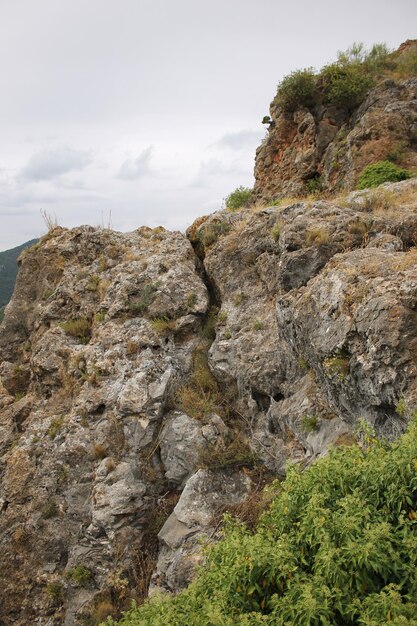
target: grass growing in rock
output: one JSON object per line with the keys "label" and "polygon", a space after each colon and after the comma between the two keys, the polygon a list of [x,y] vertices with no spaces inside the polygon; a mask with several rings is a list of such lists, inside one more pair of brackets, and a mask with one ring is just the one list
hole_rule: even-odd
{"label": "grass growing in rock", "polygon": [[82,317],[83,318],[76,318],[68,321],[61,324],[61,328],[63,329],[66,334],[78,339],[83,343],[87,343],[90,339],[91,335],[91,321],[86,318]]}
{"label": "grass growing in rock", "polygon": [[[269,509],[261,517],[255,531],[248,529],[246,525],[229,517],[225,523],[223,540],[208,549],[206,561],[197,578],[186,590],[175,597],[159,596],[142,606],[126,613],[119,624],[125,626],[182,626],[186,623],[196,626],[220,625],[225,626],[414,626],[417,616],[417,415],[407,431],[396,443],[377,442],[368,429],[364,429],[360,445],[344,446],[332,452],[303,473],[295,466],[291,467]],[[117,623],[109,618],[108,625]]]}
{"label": "grass growing in rock", "polygon": [[203,420],[213,413],[223,416],[225,415],[225,398],[221,391],[217,382],[210,370],[208,363],[207,348],[207,344],[203,343],[195,349],[192,356],[191,371],[189,382],[178,390],[176,396],[178,407],[188,415],[194,418]]}

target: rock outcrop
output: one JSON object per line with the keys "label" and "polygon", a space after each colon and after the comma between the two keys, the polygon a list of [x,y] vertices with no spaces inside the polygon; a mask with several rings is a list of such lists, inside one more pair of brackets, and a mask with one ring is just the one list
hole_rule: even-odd
{"label": "rock outcrop", "polygon": [[[362,104],[353,111],[343,108],[321,103],[309,108],[300,107],[290,112],[283,110],[277,97],[272,102],[270,108],[270,125],[265,139],[256,154],[254,196],[260,201],[270,202],[281,197],[307,195],[309,180],[317,181],[322,189],[329,192],[354,189],[359,175],[367,165],[384,159],[400,160],[403,166],[413,168],[417,166],[417,77],[400,79],[394,76],[383,80],[370,90]],[[396,54],[404,54],[417,44],[416,40],[407,42]]]}
{"label": "rock outcrop", "polygon": [[217,540],[222,512],[230,510],[255,517],[262,507],[261,488],[268,480],[284,476],[288,462],[307,466],[332,447],[352,443],[356,423],[364,417],[379,435],[392,439],[404,430],[417,401],[417,179],[321,199],[290,199],[272,207],[269,200],[306,192],[306,181],[319,178],[326,191],[353,187],[361,168],[397,149],[410,166],[416,165],[417,117],[417,78],[381,82],[352,115],[324,106],[285,113],[273,102],[269,135],[257,152],[255,198],[259,202],[235,212],[224,210],[198,219],[185,234],[144,227],[126,234],[96,228],[54,229],[21,255],[19,276],[0,331],[0,625],[93,626],[153,593],[175,592],[186,586],[205,557],[201,545]]}
{"label": "rock outcrop", "polygon": [[83,226],[71,231],[57,228],[23,254],[16,289],[0,330],[1,365],[0,456],[1,618],[3,624],[91,624],[144,596],[153,570],[151,589],[176,591],[187,584],[201,558],[201,540],[215,537],[218,511],[245,501],[254,487],[254,466],[264,465],[272,475],[283,475],[287,461],[309,464],[331,446],[351,441],[353,424],[361,417],[373,422],[378,433],[392,438],[404,429],[409,409],[416,402],[417,184],[412,180],[330,201],[318,200],[237,212],[222,211],[197,221],[185,235],[143,228],[127,235]]}

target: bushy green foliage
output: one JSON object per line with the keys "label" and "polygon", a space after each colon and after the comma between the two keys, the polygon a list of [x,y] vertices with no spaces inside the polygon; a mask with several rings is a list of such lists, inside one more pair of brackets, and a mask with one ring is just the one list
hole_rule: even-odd
{"label": "bushy green foliage", "polygon": [[306,68],[301,70],[297,70],[284,77],[279,85],[276,99],[276,103],[288,112],[295,111],[298,107],[303,106],[308,108],[314,106],[315,102],[316,78],[313,68]]}
{"label": "bushy green foliage", "polygon": [[322,69],[321,74],[323,82],[324,103],[331,104],[350,111],[357,107],[364,99],[366,95],[373,83],[373,79],[370,73],[366,69],[366,65],[359,63],[333,63]]}
{"label": "bushy green foliage", "polygon": [[313,177],[306,181],[306,189],[309,194],[314,194],[319,193],[322,189],[322,183],[321,179],[319,175],[317,175]]}
{"label": "bushy green foliage", "polygon": [[119,622],[124,626],[180,626],[187,623],[196,626],[410,626],[417,624],[417,422],[415,418],[407,433],[392,445],[377,441],[367,429],[360,445],[338,448],[303,473],[295,466],[291,467],[279,493],[253,534],[241,523],[228,519],[224,540],[210,548],[205,564],[196,580],[177,597],[159,597],[139,608],[134,608]]}
{"label": "bushy green foliage", "polygon": [[252,194],[252,189],[243,186],[239,186],[224,199],[226,209],[233,211],[237,210],[247,204],[251,198]]}
{"label": "bushy green foliage", "polygon": [[91,571],[83,564],[79,564],[71,568],[67,573],[67,577],[75,584],[85,588],[91,579],[92,575]]}
{"label": "bushy green foliage", "polygon": [[284,77],[278,87],[275,103],[290,113],[303,106],[309,108],[321,103],[337,106],[350,112],[362,102],[377,78],[392,70],[410,75],[415,74],[416,55],[413,51],[396,61],[385,44],[376,44],[368,51],[362,43],[354,43],[349,49],[338,53],[336,62],[326,66],[316,73],[313,68],[307,68],[295,71]]}
{"label": "bushy green foliage", "polygon": [[400,167],[389,161],[380,161],[364,168],[359,177],[357,184],[357,189],[363,189],[376,187],[385,182],[395,182],[408,179],[411,175],[407,170]]}

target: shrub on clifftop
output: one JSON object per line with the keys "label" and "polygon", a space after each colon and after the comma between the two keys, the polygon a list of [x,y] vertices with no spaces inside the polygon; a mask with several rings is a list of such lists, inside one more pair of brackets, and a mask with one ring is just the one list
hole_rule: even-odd
{"label": "shrub on clifftop", "polygon": [[224,199],[226,209],[233,211],[237,210],[247,204],[251,198],[252,194],[252,189],[241,186],[239,186]]}
{"label": "shrub on clifftop", "polygon": [[304,69],[295,71],[284,77],[279,85],[276,100],[277,104],[283,108],[286,112],[291,112],[297,109],[298,107],[303,106],[308,108],[314,106],[315,102],[316,77],[313,68],[306,68]]}

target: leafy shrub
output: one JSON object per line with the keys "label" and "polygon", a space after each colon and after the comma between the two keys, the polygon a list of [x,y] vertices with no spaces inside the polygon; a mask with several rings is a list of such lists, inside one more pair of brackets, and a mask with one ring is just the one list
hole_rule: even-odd
{"label": "leafy shrub", "polygon": [[346,64],[334,63],[324,67],[321,71],[321,76],[323,84],[324,103],[331,104],[343,108],[350,111],[357,107],[362,102],[373,83],[372,75],[368,72],[363,64],[355,63]]}
{"label": "leafy shrub", "polygon": [[321,179],[319,175],[317,175],[313,177],[306,181],[306,189],[309,194],[315,194],[321,191],[322,189],[322,184]]}
{"label": "leafy shrub", "polygon": [[316,81],[316,77],[313,68],[306,68],[301,70],[297,70],[284,77],[278,87],[276,99],[276,103],[288,112],[295,111],[298,107],[303,106],[308,108],[313,107],[315,103]]}
{"label": "leafy shrub", "polygon": [[364,168],[359,177],[357,184],[357,189],[363,189],[376,187],[385,182],[395,182],[408,179],[411,175],[407,170],[400,167],[389,161],[380,161]]}
{"label": "leafy shrub", "polygon": [[78,564],[72,568],[67,572],[67,577],[74,583],[79,586],[83,587],[87,586],[88,582],[91,580],[92,574],[90,570],[86,566],[82,564]]}
{"label": "leafy shrub", "polygon": [[208,550],[206,561],[197,578],[185,591],[176,596],[159,596],[142,606],[126,613],[120,623],[124,626],[181,626],[188,623],[194,626],[347,626],[414,626],[417,619],[417,420],[413,421],[406,434],[398,441],[390,445],[367,436],[366,445],[344,446],[332,452],[303,473],[298,467],[292,466],[267,512],[262,517],[254,534],[243,524],[228,518],[224,530],[224,539]]}
{"label": "leafy shrub", "polygon": [[226,209],[233,211],[237,210],[247,204],[251,198],[253,192],[252,189],[243,186],[239,186],[224,199]]}

